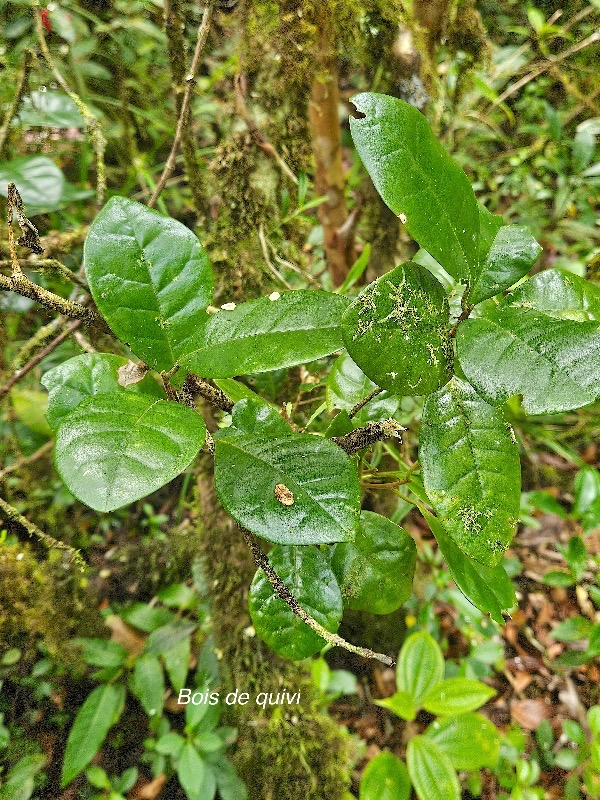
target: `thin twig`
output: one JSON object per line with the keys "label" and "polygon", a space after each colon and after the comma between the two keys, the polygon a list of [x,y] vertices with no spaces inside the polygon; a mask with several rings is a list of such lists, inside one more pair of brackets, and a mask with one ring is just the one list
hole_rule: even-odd
{"label": "thin twig", "polygon": [[196,83],[196,74],[199,68],[202,54],[209,32],[214,0],[209,0],[206,5],[198,31],[196,45],[189,74],[187,76],[185,90],[183,97],[174,139],[166,164],[154,191],[147,205],[151,208],[154,206],[174,168],[189,110]]}
{"label": "thin twig", "polygon": [[452,328],[449,333],[449,338],[455,338],[459,325],[469,317],[475,305],[469,304],[464,307],[456,322]]}
{"label": "thin twig", "polygon": [[[56,272],[66,279],[78,285],[87,291],[88,287],[85,281],[74,273],[57,259],[49,258],[34,260],[22,258],[18,260],[19,267],[38,272],[52,271]],[[7,259],[2,259],[0,262],[0,268],[13,266],[12,261]]]}
{"label": "thin twig", "polygon": [[337,634],[330,632],[314,619],[299,603],[273,568],[268,558],[259,547],[250,533],[242,527],[241,529],[245,540],[252,553],[256,566],[262,569],[278,597],[305,623],[331,646],[338,646],[365,658],[377,660],[391,667],[395,665],[394,659],[384,654],[375,652],[369,649],[351,644]]}
{"label": "thin twig", "polygon": [[86,571],[86,564],[81,555],[80,551],[75,549],[63,542],[56,539],[43,531],[21,514],[12,506],[0,497],[0,509],[7,522],[18,525],[27,532],[29,536],[37,538],[40,541],[49,549],[58,549],[67,552],[72,563],[77,564],[82,573]]}
{"label": "thin twig", "polygon": [[354,417],[359,411],[373,399],[385,390],[381,389],[383,388],[377,387],[367,396],[360,401],[353,407],[349,413],[350,418]]}
{"label": "thin twig", "polygon": [[22,458],[0,471],[0,481],[4,480],[6,476],[23,468],[30,465],[51,452],[53,445],[53,440],[49,440],[31,455]]}
{"label": "thin twig", "polygon": [[33,12],[36,30],[40,48],[45,60],[59,85],[76,105],[90,131],[90,137],[96,157],[96,198],[98,207],[103,207],[106,189],[106,173],[104,157],[106,141],[100,125],[98,121],[78,94],[72,90],[57,67],[48,48],[41,16],[41,9],[39,0],[34,0]]}
{"label": "thin twig", "polygon": [[24,93],[27,88],[29,75],[32,66],[33,56],[33,52],[26,48],[23,53],[23,60],[13,100],[6,113],[4,120],[0,129],[0,156],[2,155],[9,133],[12,121],[17,114]]}
{"label": "thin twig", "polygon": [[0,399],[9,393],[13,386],[17,383],[29,372],[73,332],[82,325],[82,320],[76,320],[70,324],[45,347],[41,350],[22,368],[16,371],[6,383],[0,387]]}
{"label": "thin twig", "polygon": [[298,179],[294,173],[279,154],[274,147],[264,136],[251,116],[248,110],[245,99],[245,80],[244,76],[238,73],[234,79],[234,86],[236,101],[236,110],[238,115],[243,119],[247,126],[254,141],[260,149],[275,161],[283,173],[287,177],[296,185],[298,185]]}
{"label": "thin twig", "polygon": [[268,251],[267,242],[263,225],[264,224],[260,223],[258,233],[262,251],[266,263],[269,268],[282,284],[289,290],[293,288],[280,272],[271,262]]}

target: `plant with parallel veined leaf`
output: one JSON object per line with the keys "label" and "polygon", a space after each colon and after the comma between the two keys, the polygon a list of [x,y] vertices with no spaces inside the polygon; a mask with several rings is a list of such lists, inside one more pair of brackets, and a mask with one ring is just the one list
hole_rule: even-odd
{"label": "plant with parallel veined leaf", "polygon": [[[223,506],[242,527],[277,546],[269,553],[273,567],[293,597],[274,589],[273,577],[259,568],[250,591],[250,608],[256,631],[277,651],[297,660],[320,650],[324,639],[293,613],[293,598],[327,631],[336,632],[344,606],[386,614],[399,607],[410,594],[415,562],[415,545],[403,529],[378,514],[360,511],[360,481],[355,452],[401,427],[385,422],[404,396],[425,396],[419,444],[420,475],[415,466],[407,472],[407,486],[431,528],[456,584],[477,607],[498,619],[516,603],[512,586],[500,562],[516,530],[520,492],[519,447],[501,406],[514,395],[521,395],[524,411],[538,415],[589,405],[600,396],[600,288],[566,271],[550,270],[523,281],[541,249],[525,228],[505,224],[477,202],[467,178],[434,137],[424,116],[401,100],[377,94],[361,94],[353,100],[361,116],[350,121],[355,145],[381,196],[422,248],[415,260],[398,265],[363,289],[355,299],[334,292],[297,290],[243,303],[233,309],[207,313],[214,285],[209,260],[195,236],[182,225],[123,197],[112,198],[93,223],[85,245],[86,270],[93,299],[112,330],[148,368],[163,375],[162,386],[148,374],[138,383],[122,387],[118,374],[126,359],[113,354],[82,354],[43,376],[49,395],[48,419],[56,431],[55,462],[60,475],[76,497],[99,511],[110,511],[149,494],[188,468],[206,439],[205,423],[191,400],[198,392],[231,414],[231,424],[214,435],[215,487]],[[305,364],[343,349],[326,380],[329,404],[341,410],[324,435],[295,431],[274,407],[233,378]],[[462,311],[452,313],[448,288],[455,298],[462,291]],[[352,416],[352,406],[369,394],[374,397]]]}

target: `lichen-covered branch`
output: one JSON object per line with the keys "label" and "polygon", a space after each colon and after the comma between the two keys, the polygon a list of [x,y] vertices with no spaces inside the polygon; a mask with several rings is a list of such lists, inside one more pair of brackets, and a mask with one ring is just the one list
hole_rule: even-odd
{"label": "lichen-covered branch", "polygon": [[201,396],[210,403],[213,407],[229,413],[233,409],[234,403],[221,389],[212,385],[202,378],[191,372],[187,374],[183,387],[183,396],[188,400],[193,400],[194,397]]}
{"label": "lichen-covered branch", "polygon": [[1,157],[7,141],[12,121],[17,113],[22,99],[28,85],[28,80],[32,65],[33,59],[33,54],[31,50],[25,49],[23,53],[23,60],[16,87],[13,99],[7,111],[0,129],[0,157]]}
{"label": "lichen-covered branch", "polygon": [[330,632],[314,619],[300,604],[274,570],[269,560],[256,543],[250,532],[242,528],[243,536],[251,551],[257,567],[263,570],[272,587],[279,597],[293,612],[297,616],[328,643],[333,646],[338,646],[365,658],[377,660],[389,666],[394,666],[394,660],[387,655],[375,652],[369,649],[351,644],[337,634]]}
{"label": "lichen-covered branch", "polygon": [[371,422],[364,426],[356,429],[340,437],[333,437],[332,440],[348,454],[351,455],[372,444],[383,439],[389,438],[393,438],[401,440],[401,435],[406,429],[395,420],[390,418],[385,420],[375,422]]}

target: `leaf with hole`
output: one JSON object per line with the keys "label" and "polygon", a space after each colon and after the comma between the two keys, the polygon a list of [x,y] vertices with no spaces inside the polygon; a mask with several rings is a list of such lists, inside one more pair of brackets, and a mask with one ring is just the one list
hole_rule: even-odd
{"label": "leaf with hole", "polygon": [[501,412],[482,399],[468,383],[455,377],[444,387],[427,398],[423,412],[419,446],[419,458],[422,468],[424,487],[445,529],[464,553],[489,566],[496,566],[515,533],[520,509],[520,465],[518,449],[511,436],[509,427]]}
{"label": "leaf with hole", "polygon": [[56,436],[55,447],[55,465],[62,479],[72,493],[80,500],[98,511],[112,511],[149,494],[175,478],[189,465],[203,444],[206,432],[203,420],[195,411],[176,403],[128,393],[111,393],[92,396],[83,401],[63,419]]}
{"label": "leaf with hole", "polygon": [[336,294],[319,290],[298,290],[284,293],[275,301],[265,298],[242,303],[232,310],[223,310],[206,317],[195,338],[195,344],[189,347],[181,363],[187,368],[205,377],[222,378],[270,371],[309,362],[330,354],[343,347],[339,319],[350,301],[346,298]]}
{"label": "leaf with hole", "polygon": [[205,310],[212,298],[213,278],[208,256],[195,235],[181,223],[124,197],[112,197],[91,225],[84,247],[84,260],[91,293],[98,308],[115,334],[149,365],[158,370],[170,369],[180,357],[190,350],[197,334],[207,317]]}
{"label": "leaf with hole", "polygon": [[333,553],[331,564],[341,589],[346,608],[380,614],[388,614],[400,607],[411,596],[416,560],[416,547],[412,538],[403,529],[381,515],[362,510],[360,527],[354,541],[337,544]]}
{"label": "leaf with hole", "polygon": [[394,393],[415,395],[426,394],[442,386],[449,379],[452,369],[452,348],[448,330],[449,308],[443,287],[426,268],[414,263],[406,263],[395,268],[367,286],[345,312],[342,319],[342,330],[346,347],[353,360],[375,384]]}
{"label": "leaf with hole", "polygon": [[[222,504],[236,521],[261,537],[277,543],[304,544],[346,541],[354,537],[359,521],[360,488],[354,462],[334,442],[308,434],[293,434],[288,436],[268,437],[249,435],[231,436],[217,440],[215,446],[215,487]],[[282,503],[276,492],[276,486],[285,486],[293,496],[293,503]]]}
{"label": "leaf with hole", "polygon": [[[337,631],[343,610],[341,592],[326,557],[316,547],[299,547],[278,545],[269,552],[269,559],[273,568],[302,608],[331,633]],[[303,659],[319,651],[325,644],[323,638],[302,621],[276,593],[262,569],[258,569],[250,587],[249,608],[254,627],[258,635],[278,654],[294,660]]]}
{"label": "leaf with hole", "polygon": [[434,135],[426,118],[416,108],[397,98],[375,93],[364,93],[353,97],[352,101],[362,118],[350,118],[351,133],[358,152],[379,194],[394,213],[406,220],[405,225],[411,236],[437,260],[445,270],[458,280],[466,281],[477,272],[478,262],[479,218],[478,206],[469,181],[462,169],[455,163]]}

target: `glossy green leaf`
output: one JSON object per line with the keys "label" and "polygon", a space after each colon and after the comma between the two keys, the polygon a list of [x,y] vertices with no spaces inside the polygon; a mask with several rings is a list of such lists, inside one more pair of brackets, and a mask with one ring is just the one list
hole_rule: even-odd
{"label": "glossy green leaf", "polygon": [[19,121],[22,125],[38,127],[69,128],[86,128],[86,123],[73,100],[64,92],[48,90],[44,91],[32,91],[28,96],[24,97],[18,112]]}
{"label": "glossy green leaf", "polygon": [[84,257],[89,285],[96,305],[116,335],[150,366],[157,369],[168,369],[192,347],[192,341],[206,318],[205,309],[212,299],[213,283],[212,270],[206,253],[195,235],[181,223],[124,197],[113,197],[92,223],[84,247]]}
{"label": "glossy green leaf", "polygon": [[[326,557],[316,547],[298,547],[278,545],[269,552],[269,559],[274,569],[299,603],[313,618],[331,632],[337,631],[343,610],[341,592]],[[259,568],[251,584],[249,595],[249,610],[256,633],[276,652],[285,657],[295,660],[303,659],[320,650],[326,642],[293,612],[286,603],[277,596],[263,571]]]}
{"label": "glossy green leaf", "polygon": [[[233,436],[217,440],[215,451],[215,487],[222,504],[235,520],[258,535],[273,542],[292,544],[324,543],[349,540],[354,537],[359,521],[360,490],[355,464],[334,442],[308,434],[294,434],[283,437],[261,437],[253,435]],[[276,496],[276,486],[285,486],[293,496],[292,504],[284,504]]]}
{"label": "glossy green leaf", "polygon": [[45,393],[29,389],[23,389],[15,387],[10,391],[10,396],[15,418],[35,433],[46,438],[51,438],[52,431],[46,418],[46,414],[48,399]]}
{"label": "glossy green leaf", "polygon": [[271,405],[259,400],[242,399],[235,404],[232,413],[232,425],[238,433],[277,437],[291,435],[293,432],[289,425],[283,418]]}
{"label": "glossy green leaf", "polygon": [[378,755],[369,762],[362,775],[360,786],[359,800],[410,800],[411,787],[407,769],[404,763],[391,753],[383,752]]}
{"label": "glossy green leaf", "polygon": [[502,413],[482,399],[467,382],[454,377],[445,387],[427,398],[423,412],[419,446],[419,458],[422,468],[424,487],[445,529],[464,553],[489,566],[496,566],[515,533],[520,509],[520,464],[518,450]]}
{"label": "glossy green leaf", "polygon": [[195,344],[181,361],[187,368],[205,377],[224,378],[273,370],[308,362],[330,354],[343,346],[340,328],[340,319],[349,302],[347,298],[320,290],[299,290],[283,293],[276,301],[266,297],[240,304],[233,311],[222,310],[212,315],[207,315],[195,338]]}
{"label": "glossy green leaf", "polygon": [[538,273],[515,290],[508,300],[509,306],[517,308],[534,308],[554,318],[581,322],[600,321],[600,287],[566,270],[552,269]]}
{"label": "glossy green leaf", "polygon": [[432,688],[423,699],[422,704],[425,709],[431,713],[438,715],[463,714],[477,710],[496,694],[494,690],[481,682],[473,679],[462,677],[452,677],[441,681]]}
{"label": "glossy green leaf", "polygon": [[346,347],[352,358],[364,373],[379,386],[397,394],[421,395],[433,391],[448,381],[452,368],[452,347],[448,332],[449,308],[443,287],[425,267],[412,263],[407,263],[399,266],[367,286],[345,312],[342,319],[342,330]]}
{"label": "glossy green leaf", "polygon": [[498,294],[502,291],[511,287],[531,269],[538,257],[542,249],[526,227],[514,225],[500,227],[482,266],[482,270],[469,293],[469,302],[474,304]]}
{"label": "glossy green leaf", "polygon": [[416,561],[416,547],[412,538],[400,527],[381,515],[367,511],[362,511],[360,528],[354,541],[336,544],[331,563],[342,592],[345,608],[380,614],[388,614],[400,607],[411,595]]}
{"label": "glossy green leaf", "polygon": [[[336,359],[326,380],[326,392],[327,406],[329,410],[336,408],[349,412],[357,404],[378,387],[368,378],[348,354],[344,353]],[[364,426],[367,422],[386,419],[394,415],[399,405],[399,398],[392,396],[387,392],[383,392],[374,398],[366,405],[352,418],[356,426]]]}
{"label": "glossy green leaf", "polygon": [[405,691],[412,697],[416,705],[420,707],[422,700],[434,686],[442,680],[444,673],[444,661],[442,652],[438,644],[429,633],[422,631],[410,635],[403,644],[399,656],[397,667],[397,684],[398,690]]}
{"label": "glossy green leaf", "polygon": [[351,133],[358,152],[380,195],[395,214],[401,216],[410,235],[437,260],[456,280],[467,280],[478,268],[479,211],[469,180],[435,137],[426,118],[415,108],[402,100],[381,94],[363,93],[351,99],[363,117],[350,119]]}
{"label": "glossy green leaf", "polygon": [[188,800],[203,800],[202,794],[205,771],[205,765],[204,761],[191,742],[187,741],[183,747],[178,760],[177,767],[177,776],[181,785],[184,790]]}
{"label": "glossy green leaf", "polygon": [[425,735],[433,741],[450,759],[455,769],[460,770],[476,770],[486,767],[494,767],[499,757],[500,738],[498,730],[488,719],[480,714],[468,713],[434,721],[428,728]]}
{"label": "glossy green leaf", "polygon": [[189,635],[180,641],[171,648],[163,653],[163,659],[167,673],[173,689],[177,692],[184,688],[188,672],[191,654],[191,641]]}
{"label": "glossy green leaf", "polygon": [[130,385],[126,388],[120,386],[118,370],[128,363],[128,359],[120,356],[103,353],[86,353],[67,360],[45,373],[41,380],[42,385],[48,390],[48,410],[46,416],[51,427],[56,430],[65,416],[73,410],[83,400],[94,395],[115,392],[133,392],[159,398],[165,398],[164,391],[150,375],[146,375],[139,383]]}
{"label": "glossy green leaf", "polygon": [[26,214],[33,216],[35,212],[47,207],[52,207],[59,203],[62,197],[65,184],[65,178],[61,169],[51,160],[45,156],[24,156],[0,164],[0,195],[7,197],[7,183],[14,182],[20,194],[25,206]]}
{"label": "glossy green leaf", "polygon": [[177,403],[124,393],[110,393],[91,397],[83,401],[62,420],[55,440],[55,465],[62,479],[72,493],[80,500],[98,511],[112,511],[149,494],[173,479],[189,465],[203,444],[206,431],[202,418],[191,409]]}
{"label": "glossy green leaf", "polygon": [[144,653],[136,659],[131,682],[131,690],[140,702],[146,713],[150,716],[158,716],[162,713],[165,688],[163,670],[159,660],[155,655]]}
{"label": "glossy green leaf", "polygon": [[407,691],[399,690],[389,697],[381,700],[374,700],[375,704],[388,709],[401,718],[407,720],[414,720],[418,709],[411,695]]}
{"label": "glossy green leaf", "polygon": [[409,775],[413,786],[419,800],[460,800],[461,795],[459,782],[454,768],[449,758],[435,742],[423,735],[416,735],[409,741],[407,749],[407,763]]}
{"label": "glossy green leaf", "polygon": [[124,707],[125,697],[125,687],[121,685],[105,684],[99,686],[91,692],[79,710],[68,737],[62,770],[61,787],[66,786],[89,764],[100,748],[110,729],[117,721]]}
{"label": "glossy green leaf", "polygon": [[525,411],[532,414],[552,413],[586,406],[600,396],[600,325],[589,318],[597,311],[599,289],[556,271],[536,276],[523,284],[499,305],[486,308],[483,318],[466,320],[458,329],[457,344],[459,361],[468,380],[485,399],[494,404],[501,404],[512,395],[521,394]]}
{"label": "glossy green leaf", "polygon": [[500,624],[504,623],[502,612],[514,608],[517,603],[514,588],[511,580],[502,566],[489,567],[476,561],[463,553],[447,534],[437,519],[423,510],[422,512],[436,539],[440,550],[448,566],[451,576],[460,590],[471,603],[484,613],[489,613],[494,620]]}

